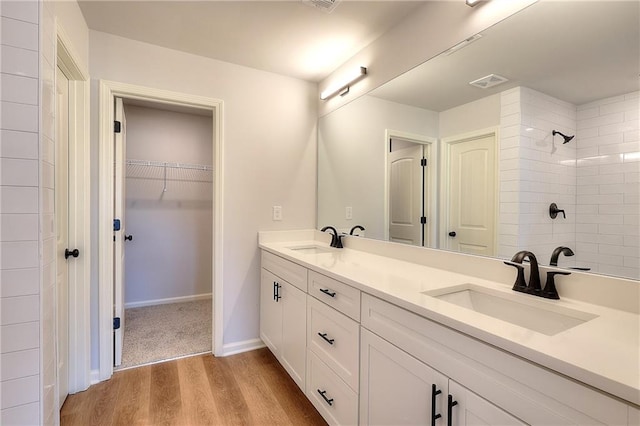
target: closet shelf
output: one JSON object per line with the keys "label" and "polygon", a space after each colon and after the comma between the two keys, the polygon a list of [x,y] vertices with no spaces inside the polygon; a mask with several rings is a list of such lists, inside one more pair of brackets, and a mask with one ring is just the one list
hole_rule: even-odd
{"label": "closet shelf", "polygon": [[213,179],[213,167],[208,165],[181,163],[128,159],[126,160],[127,170],[126,177],[133,179],[154,180],[163,181],[163,192],[167,192],[167,182],[172,181],[177,181],[203,183],[212,183]]}

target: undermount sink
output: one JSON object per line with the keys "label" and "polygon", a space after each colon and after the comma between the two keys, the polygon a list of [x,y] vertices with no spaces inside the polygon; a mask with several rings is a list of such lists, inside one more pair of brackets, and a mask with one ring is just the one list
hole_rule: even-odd
{"label": "undermount sink", "polygon": [[288,247],[288,249],[295,251],[302,254],[313,254],[328,253],[333,252],[333,249],[327,247],[314,245],[303,245],[305,246],[300,246]]}
{"label": "undermount sink", "polygon": [[463,284],[458,286],[424,292],[422,293],[455,305],[550,336],[567,330],[597,317],[597,315],[547,303],[535,300],[530,296],[515,293],[511,294],[486,288],[473,284]]}

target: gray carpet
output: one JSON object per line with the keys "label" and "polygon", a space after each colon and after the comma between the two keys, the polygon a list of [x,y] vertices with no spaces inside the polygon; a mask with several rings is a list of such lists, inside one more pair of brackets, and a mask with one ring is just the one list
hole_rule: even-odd
{"label": "gray carpet", "polygon": [[211,299],[196,301],[125,309],[125,327],[122,363],[117,369],[126,368],[203,352],[210,352],[212,348],[211,338],[212,334]]}

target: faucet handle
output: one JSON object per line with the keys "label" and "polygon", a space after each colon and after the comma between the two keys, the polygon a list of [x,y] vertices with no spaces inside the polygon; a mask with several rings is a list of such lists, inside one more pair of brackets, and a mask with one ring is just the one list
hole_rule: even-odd
{"label": "faucet handle", "polygon": [[526,292],[527,286],[524,276],[524,266],[519,263],[504,261],[504,264],[515,267],[517,270],[517,276],[513,286],[512,290],[522,292]]}
{"label": "faucet handle", "polygon": [[570,272],[560,271],[547,271],[547,278],[545,286],[540,295],[545,298],[554,299],[558,300],[560,298],[557,291],[555,284],[555,275],[570,275]]}

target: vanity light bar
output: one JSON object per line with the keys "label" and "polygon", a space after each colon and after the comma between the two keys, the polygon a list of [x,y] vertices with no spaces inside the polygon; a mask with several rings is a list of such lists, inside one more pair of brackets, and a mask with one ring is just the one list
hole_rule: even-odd
{"label": "vanity light bar", "polygon": [[364,77],[367,73],[367,68],[362,66],[358,70],[354,70],[354,72],[346,76],[344,82],[330,86],[320,94],[320,99],[325,100],[339,94],[342,96],[349,92],[350,86],[352,84]]}

